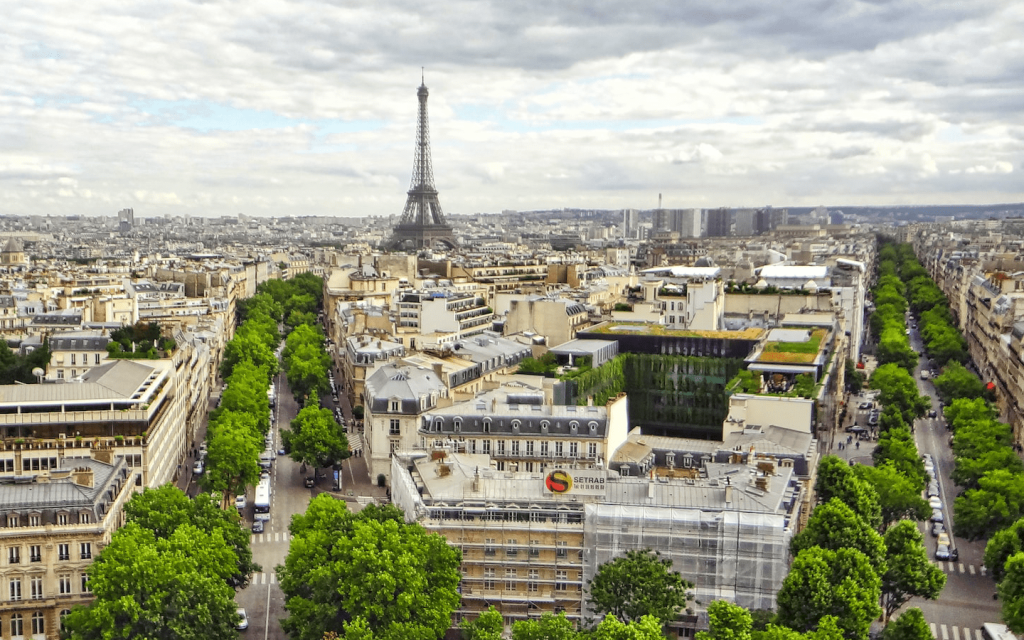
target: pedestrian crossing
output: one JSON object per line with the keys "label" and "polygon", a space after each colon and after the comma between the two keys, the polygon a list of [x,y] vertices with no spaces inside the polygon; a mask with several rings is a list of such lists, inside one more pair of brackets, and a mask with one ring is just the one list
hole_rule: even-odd
{"label": "pedestrian crossing", "polygon": [[352,453],[357,454],[362,452],[364,445],[362,435],[354,431],[347,436],[349,447]]}
{"label": "pedestrian crossing", "polygon": [[276,532],[274,533],[252,534],[250,544],[262,544],[269,543],[288,542],[290,539],[290,533],[286,532]]}
{"label": "pedestrian crossing", "polygon": [[250,585],[276,584],[276,573],[272,572],[251,573],[250,580]]}
{"label": "pedestrian crossing", "polygon": [[948,626],[944,624],[929,623],[930,629],[933,638],[937,640],[983,640],[982,629],[977,629],[961,628],[957,626]]}
{"label": "pedestrian crossing", "polygon": [[947,573],[954,573],[986,576],[986,568],[983,566],[978,566],[971,564],[966,565],[963,563],[943,561],[933,561],[932,564]]}

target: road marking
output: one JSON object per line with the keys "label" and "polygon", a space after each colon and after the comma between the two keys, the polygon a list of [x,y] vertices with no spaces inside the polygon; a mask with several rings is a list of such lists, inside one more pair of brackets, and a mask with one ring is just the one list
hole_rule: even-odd
{"label": "road marking", "polygon": [[976,635],[976,640],[983,640],[983,634],[981,629],[978,629],[975,631]]}
{"label": "road marking", "polygon": [[[959,627],[955,626],[952,627],[953,635],[953,639],[956,640],[960,640]],[[965,630],[965,634],[970,633]],[[969,636],[968,639],[969,640]]]}
{"label": "road marking", "polygon": [[933,639],[936,635],[936,624],[934,623],[929,623],[930,628]]}
{"label": "road marking", "polygon": [[980,568],[981,575],[984,576],[986,575],[986,568],[983,564]]}
{"label": "road marking", "polygon": [[953,573],[955,572],[954,564],[951,562],[947,562],[948,568],[948,572]]}
{"label": "road marking", "polygon": [[962,573],[960,574],[965,573],[965,565],[962,563],[960,563],[959,566],[959,572]]}
{"label": "road marking", "polygon": [[942,640],[949,640],[948,630],[946,625],[941,623],[940,627]]}
{"label": "road marking", "polygon": [[970,566],[969,564],[969,572],[971,575],[975,575],[976,574],[975,567],[972,563]]}
{"label": "road marking", "polygon": [[[276,582],[276,573],[271,573],[270,576],[270,584],[275,584]],[[959,640],[958,637],[957,640]]]}

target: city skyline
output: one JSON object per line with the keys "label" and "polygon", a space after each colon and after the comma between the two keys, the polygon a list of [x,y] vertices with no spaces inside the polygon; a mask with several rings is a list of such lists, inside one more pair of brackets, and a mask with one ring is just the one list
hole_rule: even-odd
{"label": "city skyline", "polygon": [[571,207],[652,209],[662,192],[665,207],[849,204],[964,204],[1024,201],[1019,173],[1022,168],[1021,76],[1013,50],[1020,47],[1024,9],[1006,2],[938,3],[924,10],[914,3],[708,7],[678,3],[544,6],[532,3],[452,3],[428,8],[394,1],[369,8],[285,3],[230,5],[170,3],[156,11],[140,6],[103,3],[69,6],[41,2],[12,11],[0,30],[9,44],[0,68],[8,83],[0,101],[0,187],[7,214],[110,215],[131,206],[142,215],[399,215],[406,198],[416,130],[416,92],[422,66],[431,95],[432,145],[437,187],[450,214]]}

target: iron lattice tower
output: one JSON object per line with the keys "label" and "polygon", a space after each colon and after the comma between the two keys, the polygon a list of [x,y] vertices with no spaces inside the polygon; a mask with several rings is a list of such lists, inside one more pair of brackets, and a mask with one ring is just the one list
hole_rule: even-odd
{"label": "iron lattice tower", "polygon": [[436,240],[454,247],[452,229],[446,220],[438,198],[438,192],[435,186],[431,158],[427,102],[429,93],[422,80],[417,92],[419,107],[417,126],[416,145],[411,183],[406,203],[400,221],[393,234],[391,244],[397,247],[412,245],[416,248],[430,247]]}

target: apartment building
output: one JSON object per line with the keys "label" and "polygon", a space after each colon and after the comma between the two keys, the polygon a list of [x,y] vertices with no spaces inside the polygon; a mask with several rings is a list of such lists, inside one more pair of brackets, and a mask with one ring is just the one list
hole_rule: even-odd
{"label": "apartment building", "polygon": [[548,344],[555,345],[564,343],[575,338],[578,332],[586,329],[591,323],[586,307],[574,301],[560,298],[550,298],[531,295],[528,299],[512,299],[509,303],[509,310],[505,327],[505,334],[511,334],[531,332],[546,338]]}
{"label": "apartment building", "polygon": [[52,450],[54,463],[42,469],[20,470],[16,476],[0,474],[0,627],[4,638],[60,638],[60,621],[76,605],[87,604],[92,599],[88,583],[89,567],[92,561],[109,542],[114,531],[124,523],[123,507],[132,494],[139,470],[129,468],[124,457],[114,456],[111,449],[93,451],[93,458],[66,456],[67,450]]}
{"label": "apartment building", "polygon": [[108,358],[106,347],[111,338],[99,331],[85,331],[79,332],[69,331],[55,333],[49,337],[49,348],[51,352],[51,358],[46,374],[46,379],[64,381],[73,379],[95,367],[105,364]]}

